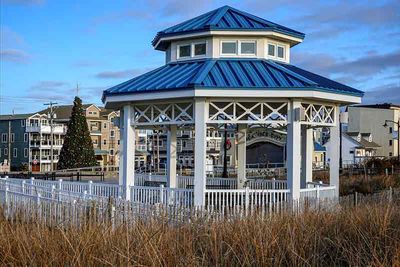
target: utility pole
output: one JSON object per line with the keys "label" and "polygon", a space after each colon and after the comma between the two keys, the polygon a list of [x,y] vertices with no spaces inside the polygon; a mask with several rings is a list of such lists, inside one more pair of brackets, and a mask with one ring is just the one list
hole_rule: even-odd
{"label": "utility pole", "polygon": [[7,137],[8,145],[8,164],[10,172],[11,170],[11,117],[10,115],[10,120],[8,122],[8,139]]}
{"label": "utility pole", "polygon": [[[56,116],[53,109],[53,106],[59,103],[56,103],[51,101],[48,103],[43,104],[50,107],[50,113],[47,115],[50,120],[50,137],[51,147],[50,152],[51,162],[50,171],[53,172],[54,166],[53,144],[54,140],[53,127],[54,127],[53,123]],[[41,143],[41,140],[40,141]]]}

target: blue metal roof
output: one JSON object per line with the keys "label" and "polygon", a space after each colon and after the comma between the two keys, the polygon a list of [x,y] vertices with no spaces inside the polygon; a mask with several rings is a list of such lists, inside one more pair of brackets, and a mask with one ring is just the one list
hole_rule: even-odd
{"label": "blue metal roof", "polygon": [[240,30],[255,31],[270,30],[281,33],[290,35],[299,38],[304,39],[305,35],[302,33],[264,19],[239,10],[233,8],[229,6],[224,6],[196,17],[166,29],[157,33],[152,42],[154,47],[159,40],[159,39],[166,36],[171,36],[189,33],[213,30]]}
{"label": "blue metal roof", "polygon": [[272,90],[313,90],[357,96],[363,96],[363,92],[307,71],[288,64],[278,63],[276,61],[263,59],[204,59],[198,60],[170,63],[154,70],[108,89],[103,92],[103,97],[108,95],[150,92],[157,92],[166,90],[189,89],[199,88],[208,89],[240,89],[244,90],[249,89]]}

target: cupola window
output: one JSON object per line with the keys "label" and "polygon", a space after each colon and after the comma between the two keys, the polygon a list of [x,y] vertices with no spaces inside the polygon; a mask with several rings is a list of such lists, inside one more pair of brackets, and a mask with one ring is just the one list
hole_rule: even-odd
{"label": "cupola window", "polygon": [[275,57],[275,45],[271,44],[268,44],[268,55],[274,57]]}
{"label": "cupola window", "polygon": [[285,54],[284,51],[284,47],[282,46],[278,46],[277,49],[278,47],[277,51],[278,49],[278,54],[277,52],[278,58],[282,58],[282,60],[285,56],[283,55]]}
{"label": "cupola window", "polygon": [[241,41],[240,44],[240,52],[241,54],[250,55],[255,55],[256,49],[256,45],[255,41]]}
{"label": "cupola window", "polygon": [[222,47],[222,54],[232,55],[232,54],[236,55],[237,51],[237,42],[235,41],[223,41],[221,45]]}
{"label": "cupola window", "polygon": [[199,42],[197,43],[193,43],[178,45],[177,48],[177,55],[178,59],[195,57],[206,56],[207,44],[206,42]]}
{"label": "cupola window", "polygon": [[196,43],[198,44],[194,44],[194,56],[202,56],[206,55],[206,43]]}
{"label": "cupola window", "polygon": [[277,44],[269,43],[268,42],[267,48],[267,52],[269,57],[271,57],[279,59],[285,59],[285,47],[286,46]]}
{"label": "cupola window", "polygon": [[191,45],[182,45],[178,46],[178,52],[179,58],[181,58],[190,57],[191,55]]}

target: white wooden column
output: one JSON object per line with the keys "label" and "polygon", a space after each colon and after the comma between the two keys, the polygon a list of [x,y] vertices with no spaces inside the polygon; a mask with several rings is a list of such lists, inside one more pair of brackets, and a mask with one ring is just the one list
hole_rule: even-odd
{"label": "white wooden column", "polygon": [[287,178],[288,188],[290,191],[292,200],[298,200],[300,197],[300,176],[301,142],[301,128],[299,114],[299,110],[301,106],[301,103],[297,101],[291,101],[288,113],[287,139]]}
{"label": "white wooden column", "polygon": [[339,166],[340,154],[339,156],[340,150],[340,129],[339,118],[340,108],[336,106],[334,119],[335,121],[335,126],[330,128],[330,144],[331,142],[330,151],[330,157],[329,161],[330,173],[330,185],[332,185],[336,186],[336,197],[339,197]]}
{"label": "white wooden column", "polygon": [[208,116],[208,102],[207,104],[204,98],[202,99],[196,99],[195,102],[195,151],[194,155],[195,159],[194,180],[194,202],[195,206],[203,206],[205,203],[206,176],[206,128],[207,130],[206,123]]}
{"label": "white wooden column", "polygon": [[305,125],[304,124],[301,128],[301,135],[302,139],[301,142],[302,146],[301,151],[302,154],[301,159],[301,188],[306,188],[308,182],[312,182],[312,178],[313,156],[314,146],[313,133],[313,129],[309,128]]}
{"label": "white wooden column", "polygon": [[237,177],[237,181],[238,189],[242,189],[244,186],[246,179],[246,143],[247,129],[247,125],[245,124],[239,124],[238,127],[238,162]]}
{"label": "white wooden column", "polygon": [[130,192],[130,186],[134,186],[134,179],[135,157],[135,130],[132,125],[132,117],[133,108],[129,105],[125,105],[120,115],[120,122],[122,123],[122,127],[120,127],[120,156],[119,179],[119,183],[123,189],[123,196],[126,200],[130,200],[131,195]]}
{"label": "white wooden column", "polygon": [[172,124],[169,128],[167,138],[167,176],[168,174],[167,183],[167,187],[174,188],[178,187],[177,186],[177,170],[176,172],[177,166],[177,126]]}

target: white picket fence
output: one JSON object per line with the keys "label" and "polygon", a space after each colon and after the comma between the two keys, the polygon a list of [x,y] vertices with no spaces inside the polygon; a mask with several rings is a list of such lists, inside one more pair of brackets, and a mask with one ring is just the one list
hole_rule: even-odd
{"label": "white picket fence", "polygon": [[[285,180],[268,179],[262,178],[252,178],[247,180],[246,185],[252,189],[287,189],[287,181]],[[207,177],[206,180],[206,186],[212,189],[237,189],[237,178]],[[143,174],[135,174],[135,186],[145,186],[147,182],[167,183],[167,176],[163,175]],[[178,188],[184,189],[188,189],[193,188],[194,182],[194,176],[177,176],[177,184]]]}
{"label": "white picket fence", "polygon": [[5,178],[0,178],[0,181],[4,181],[6,180],[10,183],[19,184],[23,184],[41,187],[46,188],[50,188],[55,187],[58,191],[71,192],[83,194],[85,192],[89,195],[100,197],[111,197],[116,198],[121,197],[122,187],[116,184],[98,183],[93,183],[92,181],[84,182],[77,182],[63,181],[61,178],[57,181],[42,180],[38,180],[33,178],[27,179]]}
{"label": "white picket fence", "polygon": [[34,179],[26,180],[0,178],[0,205],[7,218],[22,220],[29,222],[40,220],[51,225],[67,225],[71,223],[75,225],[82,225],[93,222],[110,223],[112,227],[125,223],[131,223],[138,219],[147,220],[162,218],[168,218],[169,222],[191,221],[199,218],[209,220],[236,219],[253,214],[265,216],[274,212],[289,211],[302,211],[305,202],[310,207],[321,208],[320,202],[332,204],[334,200],[335,187],[318,184],[311,184],[309,188],[301,190],[301,199],[297,202],[291,202],[290,197],[290,191],[286,189],[252,189],[248,187],[241,189],[205,189],[205,205],[201,207],[194,207],[194,189],[166,188],[162,185],[158,187],[136,186],[131,186],[131,201],[127,201],[119,197],[120,188],[113,185],[75,182],[75,186],[63,181],[39,181]]}
{"label": "white picket fence", "polygon": [[37,198],[38,200],[42,198],[51,199],[57,201],[64,202],[94,200],[98,201],[102,201],[106,199],[104,199],[98,196],[90,194],[89,195],[87,191],[79,192],[70,191],[59,189],[53,184],[49,183],[49,185],[36,185],[32,183],[27,183],[25,180],[19,181],[8,179],[0,179],[0,188],[6,196],[8,192],[13,194],[14,200],[18,200],[18,195],[21,199],[25,196]]}
{"label": "white picket fence", "polygon": [[165,188],[162,184],[158,187],[138,186],[131,187],[131,201],[137,203],[158,204],[162,204],[173,205],[177,207],[192,207],[194,198],[194,189]]}
{"label": "white picket fence", "polygon": [[320,186],[316,185],[318,186],[313,186],[309,188],[301,189],[300,190],[300,199],[301,201],[312,200],[316,199],[321,201],[329,199],[334,199],[336,196],[336,187],[334,186]]}
{"label": "white picket fence", "polygon": [[286,189],[278,190],[262,190],[252,189],[248,188],[236,190],[206,190],[206,206],[209,206],[213,208],[227,208],[225,207],[233,208],[237,206],[254,207],[261,208],[281,202],[286,202],[289,198],[290,191]]}
{"label": "white picket fence", "polygon": [[[100,201],[104,201],[109,198],[120,199],[123,191],[120,185],[88,182],[66,182],[61,180],[55,181],[48,181],[31,179],[26,180],[7,178],[0,178],[0,185],[2,189],[18,194],[55,199],[61,201],[93,200]],[[286,181],[278,180],[249,180],[244,189],[218,189],[219,186],[224,185],[222,181],[230,181],[225,185],[232,186],[232,180],[210,178],[209,185],[215,185],[217,187],[207,188],[205,192],[205,206],[215,209],[232,208],[239,206],[244,206],[250,208],[263,208],[280,203],[287,202],[290,198],[290,191],[287,187]],[[136,185],[131,187],[131,202],[152,205],[158,204],[179,207],[189,208],[194,206],[194,192],[193,188],[167,188],[162,184],[159,186],[138,186]],[[306,200],[335,199],[335,187],[324,185],[320,183],[309,183],[308,188],[300,190],[300,201]],[[150,178],[161,182],[166,176],[156,176]],[[143,177],[141,181],[146,181],[147,177]]]}

